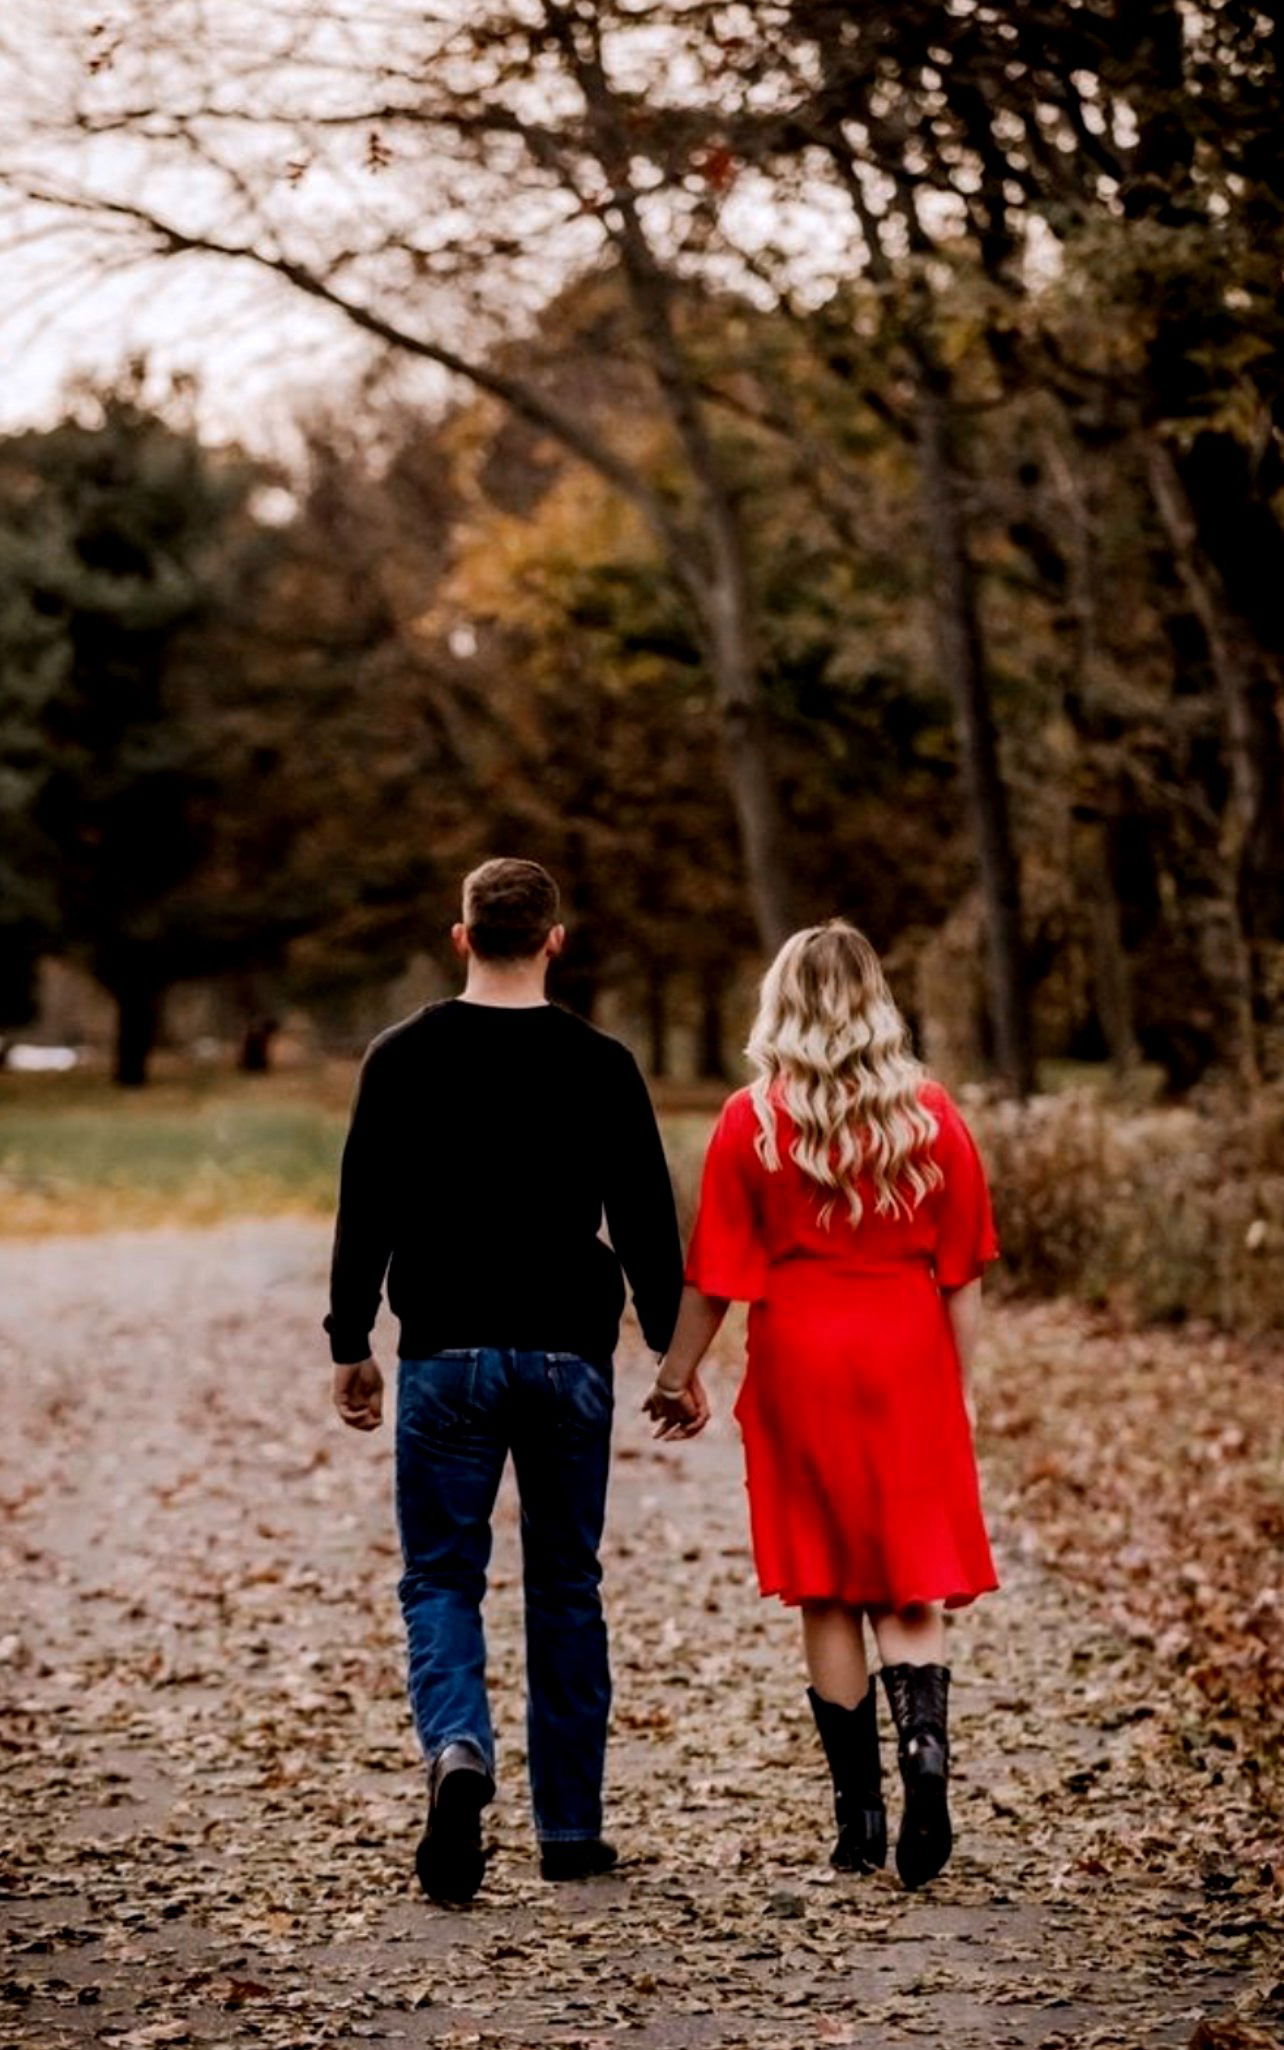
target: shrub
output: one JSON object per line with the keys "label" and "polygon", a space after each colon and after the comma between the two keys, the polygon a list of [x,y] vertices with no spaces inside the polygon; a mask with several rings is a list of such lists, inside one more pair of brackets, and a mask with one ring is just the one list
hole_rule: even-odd
{"label": "shrub", "polygon": [[[1230,1101],[1209,1100],[1199,1106],[1131,1110],[1112,1103],[1096,1090],[1078,1086],[1019,1105],[962,1096],[964,1110],[983,1150],[992,1185],[1004,1255],[994,1279],[999,1290],[1024,1297],[1070,1296],[1141,1322],[1208,1321],[1250,1335],[1284,1327],[1284,1092],[1268,1092],[1251,1112]],[[665,1117],[665,1134],[685,1232],[691,1227],[711,1117],[688,1114]]]}
{"label": "shrub", "polygon": [[1059,1294],[1118,1309],[1137,1321],[1209,1320],[1224,1328],[1255,1333],[1284,1327],[1284,1093],[1268,1094],[1253,1108],[1213,1099],[1197,1108],[1160,1108],[1128,1113],[1084,1089],[1027,1102],[966,1106],[989,1168],[1003,1248],[1001,1284],[1017,1294]]}

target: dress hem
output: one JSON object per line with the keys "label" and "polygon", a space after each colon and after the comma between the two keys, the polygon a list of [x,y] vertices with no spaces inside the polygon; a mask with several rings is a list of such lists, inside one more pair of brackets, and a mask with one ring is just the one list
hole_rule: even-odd
{"label": "dress hem", "polygon": [[996,1578],[970,1590],[954,1589],[945,1594],[940,1591],[890,1594],[886,1591],[857,1593],[829,1588],[798,1591],[782,1586],[760,1582],[760,1593],[763,1599],[775,1598],[785,1607],[796,1608],[807,1602],[832,1602],[855,1608],[873,1607],[896,1610],[941,1603],[946,1610],[956,1610],[967,1606],[984,1595],[998,1591],[1001,1584]]}

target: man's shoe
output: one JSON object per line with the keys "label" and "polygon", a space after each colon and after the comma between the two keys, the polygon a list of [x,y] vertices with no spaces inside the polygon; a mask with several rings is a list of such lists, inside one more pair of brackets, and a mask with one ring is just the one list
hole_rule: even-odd
{"label": "man's shoe", "polygon": [[465,1905],[475,1897],[484,1875],[485,1857],[481,1840],[481,1813],[494,1797],[494,1782],[479,1751],[469,1742],[450,1743],[434,1760],[429,1774],[429,1802],[426,1828],[416,1852],[416,1871],[424,1893],[432,1900],[443,1905]]}
{"label": "man's shoe", "polygon": [[554,1882],[582,1880],[609,1873],[618,1863],[618,1853],[614,1846],[599,1838],[563,1841],[547,1841],[541,1845],[541,1878]]}

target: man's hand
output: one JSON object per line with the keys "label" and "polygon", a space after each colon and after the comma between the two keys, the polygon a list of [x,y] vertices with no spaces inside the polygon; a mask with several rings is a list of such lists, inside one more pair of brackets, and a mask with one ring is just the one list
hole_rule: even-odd
{"label": "man's hand", "polygon": [[371,1356],[362,1362],[337,1364],[334,1369],[332,1388],[334,1406],[341,1420],[352,1428],[365,1431],[376,1429],[382,1421],[383,1377],[377,1361]]}
{"label": "man's hand", "polygon": [[659,1440],[677,1440],[693,1438],[701,1432],[710,1420],[711,1410],[698,1370],[683,1391],[675,1392],[664,1388],[658,1379],[643,1404],[643,1413],[653,1418],[658,1425],[653,1437]]}

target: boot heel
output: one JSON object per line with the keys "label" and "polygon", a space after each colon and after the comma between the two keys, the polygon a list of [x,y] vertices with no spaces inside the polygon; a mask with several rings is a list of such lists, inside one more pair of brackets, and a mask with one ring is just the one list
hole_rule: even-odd
{"label": "boot heel", "polygon": [[839,1871],[867,1873],[883,1868],[886,1864],[888,1845],[886,1811],[881,1807],[859,1811],[852,1821],[842,1828],[830,1860],[832,1866]]}
{"label": "boot heel", "polygon": [[947,1784],[943,1775],[925,1775],[906,1782],[905,1810],[896,1849],[897,1872],[907,1890],[917,1890],[937,1876],[947,1863],[953,1848],[953,1832],[948,1806]]}

